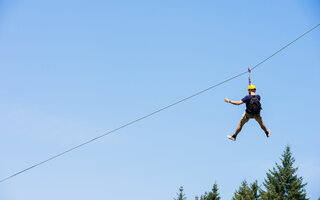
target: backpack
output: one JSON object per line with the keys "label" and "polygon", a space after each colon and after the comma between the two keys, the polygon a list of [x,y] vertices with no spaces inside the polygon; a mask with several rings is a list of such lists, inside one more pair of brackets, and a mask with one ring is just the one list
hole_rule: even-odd
{"label": "backpack", "polygon": [[262,109],[261,106],[260,102],[257,96],[256,95],[252,95],[254,96],[251,96],[249,103],[247,107],[248,110],[250,114],[259,114],[261,109]]}

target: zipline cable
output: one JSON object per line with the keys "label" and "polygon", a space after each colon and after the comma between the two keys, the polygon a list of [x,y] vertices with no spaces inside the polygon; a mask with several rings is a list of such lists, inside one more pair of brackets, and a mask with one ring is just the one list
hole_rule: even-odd
{"label": "zipline cable", "polygon": [[[241,76],[250,72],[246,71],[245,71],[221,82],[212,86],[198,92],[192,95],[182,99],[178,101],[160,109],[153,112],[135,120],[128,123],[119,127],[99,136],[80,144],[60,153],[45,160],[38,163],[18,172],[11,175],[5,178],[0,180],[0,184],[1,183],[14,177],[25,172],[41,165],[52,160],[65,154],[81,147],[92,142],[108,135],[119,130],[138,122],[149,117],[167,109],[185,101],[199,95],[212,89],[223,84]],[[274,53],[270,56],[260,62],[250,69],[252,70],[254,69],[268,60],[298,40],[318,27],[320,24],[318,24],[311,29],[301,35]]]}
{"label": "zipline cable", "polygon": [[298,37],[294,40],[289,43],[274,53],[270,56],[263,60],[259,63],[255,65],[255,66],[250,69],[253,70],[268,60],[272,57],[274,56],[289,46],[309,33],[315,29],[319,26],[320,26],[320,24],[319,24],[315,26]]}

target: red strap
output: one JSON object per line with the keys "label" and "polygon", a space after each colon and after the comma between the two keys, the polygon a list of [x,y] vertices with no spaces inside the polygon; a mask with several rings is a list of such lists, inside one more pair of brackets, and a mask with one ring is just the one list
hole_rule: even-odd
{"label": "red strap", "polygon": [[251,77],[250,79],[251,72],[251,68],[248,68],[249,76],[249,85],[251,85]]}

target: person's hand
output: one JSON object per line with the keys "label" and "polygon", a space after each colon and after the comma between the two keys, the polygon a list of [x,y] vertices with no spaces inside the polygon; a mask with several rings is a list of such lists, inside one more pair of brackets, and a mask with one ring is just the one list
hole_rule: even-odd
{"label": "person's hand", "polygon": [[229,102],[229,99],[225,98],[224,99],[225,102]]}

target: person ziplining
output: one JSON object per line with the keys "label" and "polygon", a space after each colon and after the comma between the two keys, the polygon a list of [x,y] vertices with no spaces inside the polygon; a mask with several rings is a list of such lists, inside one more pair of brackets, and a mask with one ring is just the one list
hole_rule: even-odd
{"label": "person ziplining", "polygon": [[250,74],[251,70],[250,68],[248,69],[249,73],[249,85],[248,89],[249,95],[247,95],[239,101],[232,101],[227,98],[224,98],[224,101],[235,105],[240,105],[244,103],[246,103],[246,110],[244,114],[243,114],[239,124],[235,132],[232,136],[228,135],[227,136],[228,139],[235,141],[237,136],[240,132],[242,129],[243,125],[249,121],[249,119],[254,118],[259,124],[265,133],[267,137],[270,137],[271,131],[267,129],[265,125],[262,120],[262,118],[260,112],[262,108],[261,105],[260,101],[261,97],[255,93],[256,91],[256,86],[251,84]]}

